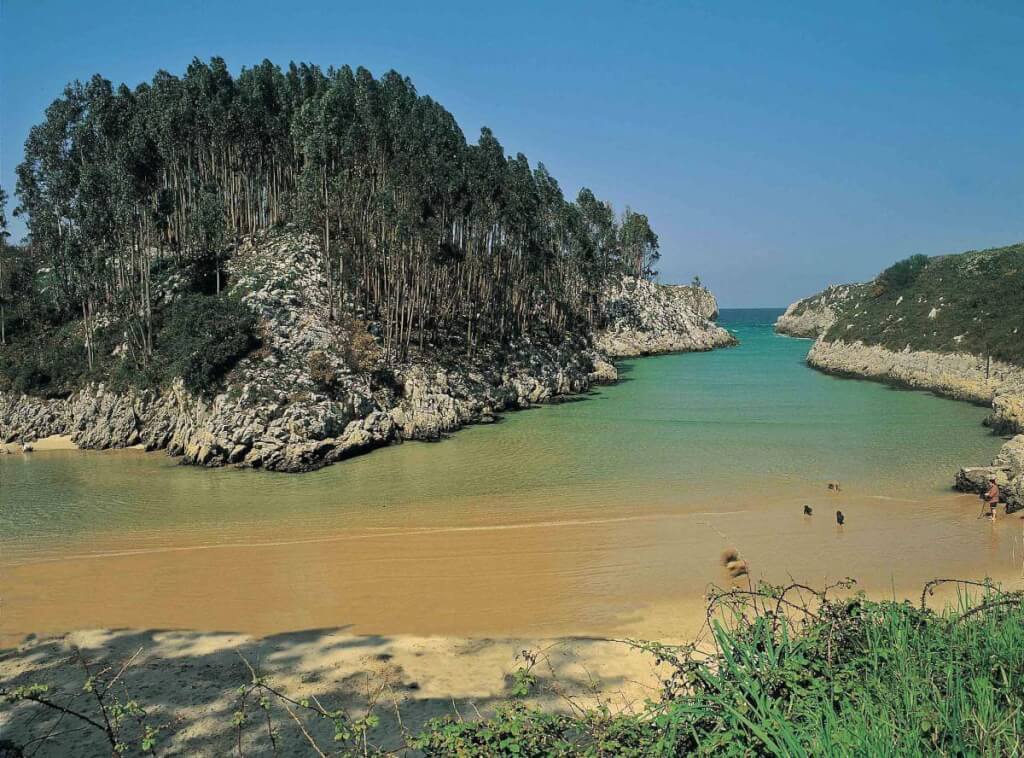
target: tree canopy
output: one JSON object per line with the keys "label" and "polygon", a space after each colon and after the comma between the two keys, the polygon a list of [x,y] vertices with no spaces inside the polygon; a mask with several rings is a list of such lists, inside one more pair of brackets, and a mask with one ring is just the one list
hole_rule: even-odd
{"label": "tree canopy", "polygon": [[[554,336],[601,319],[600,296],[610,276],[650,276],[658,256],[658,240],[645,215],[627,209],[622,218],[586,188],[571,202],[542,163],[532,166],[524,154],[510,156],[487,127],[474,144],[467,141],[451,113],[393,70],[376,79],[365,68],[322,68],[302,62],[282,69],[267,60],[234,76],[220,57],[207,62],[195,59],[181,77],[163,71],[133,89],[98,76],[68,85],[26,139],[24,161],[17,169],[18,213],[27,217],[29,255],[42,278],[31,293],[66,318],[80,319],[91,335],[98,314],[123,321],[130,359],[145,366],[153,356],[155,331],[151,282],[154,266],[186,267],[197,275],[197,288],[213,293],[222,287],[224,261],[244,235],[289,222],[316,233],[321,240],[321,263],[332,292],[332,316],[352,308],[379,323],[386,356],[401,360],[415,344],[443,332],[464,334],[467,351],[483,340],[508,340],[532,331]],[[86,338],[87,359],[93,362],[93,341]]]}

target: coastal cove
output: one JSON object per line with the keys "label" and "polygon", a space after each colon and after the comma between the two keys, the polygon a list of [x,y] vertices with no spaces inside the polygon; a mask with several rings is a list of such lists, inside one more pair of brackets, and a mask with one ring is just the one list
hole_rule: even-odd
{"label": "coastal cove", "polygon": [[[992,525],[977,520],[978,498],[949,491],[952,474],[966,461],[988,462],[1002,442],[981,425],[986,409],[933,396],[819,374],[803,363],[811,343],[773,334],[776,310],[722,311],[720,322],[740,338],[739,348],[629,360],[620,364],[621,381],[571,402],[507,414],[499,424],[467,428],[438,444],[406,443],[301,476],[179,466],[165,455],[136,451],[49,451],[0,458],[4,505],[0,513],[0,579],[4,603],[0,634],[7,643],[30,633],[53,633],[87,627],[178,628],[270,634],[301,629],[347,627],[356,633],[551,636],[571,634],[629,634],[652,637],[682,637],[701,614],[706,586],[727,581],[717,559],[724,547],[736,547],[750,563],[754,579],[823,581],[853,576],[871,593],[914,594],[934,576],[994,577],[1019,588],[1024,547],[1017,518]],[[842,481],[842,494],[826,493],[828,480]],[[842,530],[833,521],[836,508],[848,516]],[[800,515],[804,502],[814,507],[813,518]]]}

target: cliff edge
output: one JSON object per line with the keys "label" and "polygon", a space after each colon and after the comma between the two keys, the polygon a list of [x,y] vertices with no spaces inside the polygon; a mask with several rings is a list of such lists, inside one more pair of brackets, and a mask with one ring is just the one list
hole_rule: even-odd
{"label": "cliff edge", "polygon": [[782,315],[776,320],[775,327],[776,332],[790,336],[804,338],[816,338],[829,329],[836,321],[843,305],[861,285],[830,285],[824,291],[797,301],[790,305]]}

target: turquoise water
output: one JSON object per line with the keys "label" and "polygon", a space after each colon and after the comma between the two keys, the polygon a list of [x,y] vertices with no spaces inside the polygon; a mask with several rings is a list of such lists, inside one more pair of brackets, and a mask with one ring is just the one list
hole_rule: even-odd
{"label": "turquoise water", "polygon": [[740,500],[800,498],[820,491],[826,480],[841,480],[846,490],[879,497],[915,497],[946,492],[958,465],[989,462],[1000,444],[981,424],[986,410],[919,392],[895,390],[879,384],[830,377],[807,368],[803,361],[811,342],[774,335],[770,326],[779,310],[724,310],[720,321],[740,338],[739,348],[638,359],[621,364],[622,381],[575,402],[508,414],[500,424],[468,428],[437,444],[411,443],[380,450],[312,474],[284,475],[232,470],[203,470],[181,466],[165,456],[134,451],[37,453],[0,458],[3,506],[0,510],[0,545],[9,557],[62,550],[62,541],[78,542],[92,535],[125,533],[159,540],[164,532],[210,534],[219,539],[241,539],[247,530],[279,525],[293,529],[483,524],[657,512],[728,506]]}
{"label": "turquoise water", "polygon": [[[778,582],[794,576],[813,584],[853,575],[869,591],[919,593],[923,583],[936,576],[1000,577],[1021,587],[1023,546],[1020,520],[979,521],[977,499],[949,492],[953,474],[965,462],[989,462],[1001,442],[980,425],[986,409],[872,383],[831,378],[803,364],[810,342],[777,336],[770,327],[778,311],[723,311],[722,322],[742,340],[737,348],[643,359],[622,363],[622,381],[572,402],[508,414],[500,424],[468,428],[437,444],[409,443],[372,452],[315,473],[297,475],[184,467],[160,453],[67,451],[0,457],[0,642],[28,633],[99,627],[212,629],[267,633],[346,625],[365,633],[488,635],[611,634],[665,638],[703,620],[703,595],[709,583],[729,582],[718,559],[724,547],[738,548],[752,567],[752,576]],[[841,495],[826,492],[828,480],[842,481]],[[847,525],[837,528],[832,511],[843,509]],[[803,503],[814,505],[813,518],[802,515]]]}

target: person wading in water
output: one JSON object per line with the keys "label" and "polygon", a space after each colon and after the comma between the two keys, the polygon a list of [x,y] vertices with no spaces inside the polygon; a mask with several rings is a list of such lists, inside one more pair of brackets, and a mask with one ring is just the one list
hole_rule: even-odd
{"label": "person wading in water", "polygon": [[990,508],[989,518],[995,519],[997,508],[1000,498],[1000,493],[994,477],[989,480],[989,487],[984,496],[984,497]]}

